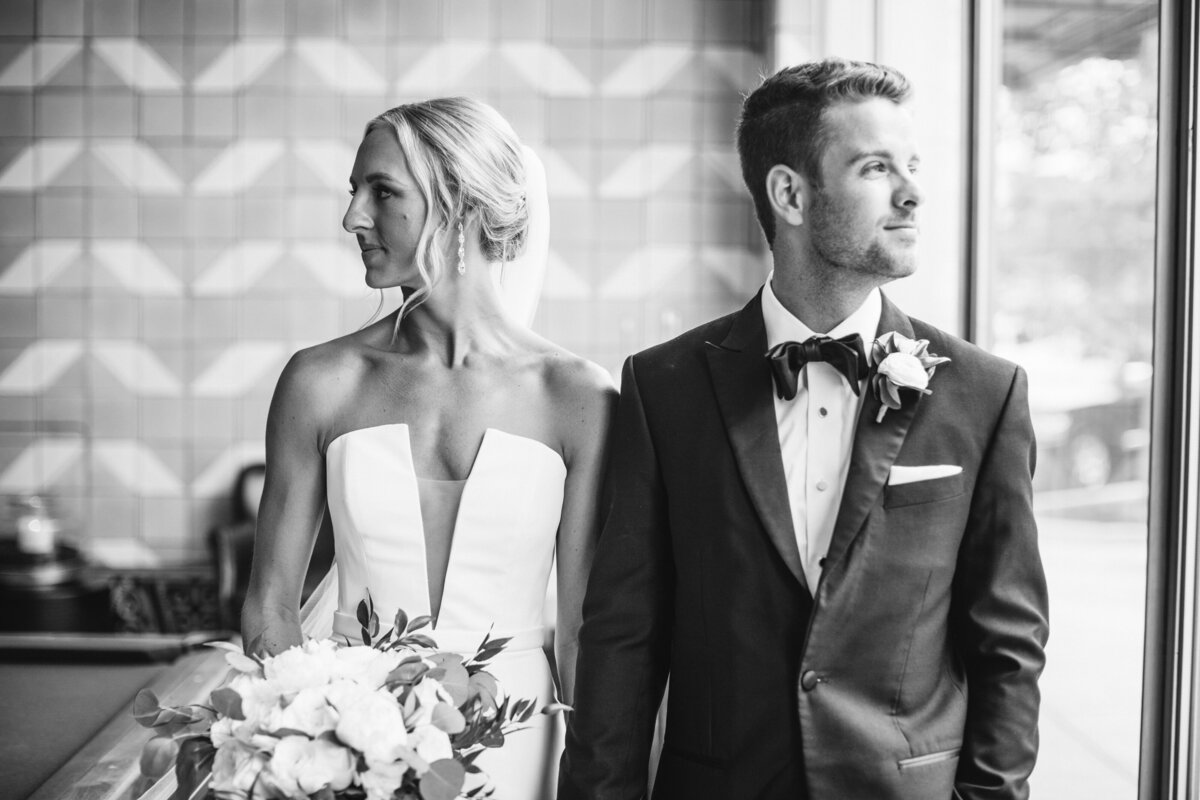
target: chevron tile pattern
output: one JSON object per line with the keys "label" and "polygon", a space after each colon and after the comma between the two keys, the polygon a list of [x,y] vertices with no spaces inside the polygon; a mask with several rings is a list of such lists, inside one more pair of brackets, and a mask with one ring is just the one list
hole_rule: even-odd
{"label": "chevron tile pattern", "polygon": [[625,355],[741,304],[766,271],[730,137],[740,98],[764,68],[767,26],[758,0],[697,0],[688,15],[662,13],[652,0],[621,0],[621,20],[610,19],[609,0],[578,0],[568,5],[528,0],[481,6],[434,0],[415,6],[342,0],[213,0],[23,0],[33,11],[5,30],[0,55],[0,419],[26,432],[0,432],[0,494],[40,491],[60,495],[68,508],[99,510],[80,524],[87,537],[142,539],[169,561],[203,557],[205,538],[240,467],[262,458],[265,416],[276,377],[294,350],[354,330],[371,316],[380,295],[365,286],[355,240],[341,229],[349,172],[365,121],[390,106],[433,96],[464,93],[493,103],[543,159],[551,205],[550,253],[535,329],[616,372]]}
{"label": "chevron tile pattern", "polygon": [[78,40],[47,40],[33,42],[22,50],[19,55],[0,72],[0,88],[30,88],[44,85],[48,81],[73,58],[83,50],[83,43]]}
{"label": "chevron tile pattern", "polygon": [[0,191],[28,192],[44,188],[51,184],[83,150],[82,144],[79,140],[57,139],[48,139],[29,143],[0,173]]}
{"label": "chevron tile pattern", "polygon": [[95,38],[92,45],[93,52],[97,55],[129,86],[147,92],[161,91],[165,92],[178,91],[182,85],[180,77],[155,51],[147,42],[134,38]]}
{"label": "chevron tile pattern", "polygon": [[208,93],[234,92],[255,82],[285,51],[284,40],[242,39],[231,45],[197,75],[192,85],[193,91]]}

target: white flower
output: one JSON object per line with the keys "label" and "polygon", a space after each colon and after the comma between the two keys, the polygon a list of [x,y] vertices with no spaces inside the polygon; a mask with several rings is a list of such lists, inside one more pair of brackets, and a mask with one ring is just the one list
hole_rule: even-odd
{"label": "white flower", "polygon": [[394,651],[382,651],[366,646],[352,646],[338,649],[336,655],[335,677],[347,678],[358,682],[372,689],[382,687],[389,673],[403,660],[404,654]]}
{"label": "white flower", "polygon": [[326,687],[310,687],[300,691],[278,716],[276,728],[282,728],[300,731],[314,738],[327,731],[331,731],[336,727],[338,719],[337,713],[326,699]]}
{"label": "white flower", "polygon": [[336,728],[336,733],[339,739],[362,754],[370,762],[390,762],[399,758],[407,741],[407,735],[404,718],[395,698],[385,691],[377,690],[361,694],[347,693],[337,700],[330,696],[340,715]]}
{"label": "white flower", "polygon": [[878,366],[878,372],[889,379],[899,387],[916,389],[922,391],[927,388],[929,381],[928,373],[918,357],[909,353],[895,352],[886,356]]}
{"label": "white flower", "polygon": [[420,758],[429,763],[442,759],[448,759],[453,757],[453,751],[449,736],[436,726],[426,725],[417,728],[411,732],[408,745],[415,750]]}
{"label": "white flower", "polygon": [[360,780],[368,800],[391,800],[394,793],[399,787],[408,768],[407,764],[400,762],[390,762],[386,763],[369,763],[367,770],[360,773]]}
{"label": "white flower", "polygon": [[209,734],[212,743],[214,747],[219,748],[232,739],[236,738],[235,729],[237,725],[237,721],[230,718],[223,717],[214,721],[210,727]]}
{"label": "white flower", "polygon": [[289,697],[306,688],[325,685],[333,678],[337,663],[335,643],[330,640],[310,640],[301,645],[292,647],[264,661],[264,675],[268,682],[278,693]]}
{"label": "white flower", "polygon": [[281,697],[275,686],[258,676],[243,673],[235,676],[229,683],[229,687],[241,697],[241,709],[246,721],[250,727],[264,727],[268,720],[280,709]]}
{"label": "white flower", "polygon": [[235,739],[230,739],[218,747],[213,761],[211,787],[215,793],[229,793],[246,796],[254,785],[265,765],[265,759],[254,750]]}
{"label": "white flower", "polygon": [[289,796],[306,796],[328,786],[335,791],[341,791],[349,786],[354,776],[354,757],[350,751],[324,739],[311,740],[303,736],[287,736],[280,740],[270,761],[269,769],[277,785]]}
{"label": "white flower", "polygon": [[443,702],[453,706],[453,700],[443,687],[436,681],[429,678],[424,678],[414,686],[405,701],[404,708],[404,719],[410,729],[431,724],[433,712],[437,704]]}
{"label": "white flower", "polygon": [[926,341],[922,340],[911,339],[896,331],[893,331],[881,338],[881,341],[885,339],[890,342],[894,352],[911,355],[920,355],[923,349],[922,344],[928,345]]}

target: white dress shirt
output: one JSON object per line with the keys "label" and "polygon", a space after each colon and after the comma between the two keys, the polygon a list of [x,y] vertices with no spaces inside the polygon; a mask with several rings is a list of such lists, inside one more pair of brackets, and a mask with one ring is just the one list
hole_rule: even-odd
{"label": "white dress shirt", "polygon": [[[856,396],[841,373],[828,363],[812,362],[802,368],[797,396],[788,402],[775,395],[774,406],[793,523],[802,564],[810,591],[815,595],[822,567],[821,562],[828,549],[847,477],[858,414],[867,388],[865,380],[860,382],[860,396]],[[762,291],[762,305],[768,348],[785,341],[802,342],[818,334],[784,308],[771,289],[772,273]],[[858,332],[869,358],[882,310],[881,293],[875,288],[858,309],[825,335],[835,339]]]}

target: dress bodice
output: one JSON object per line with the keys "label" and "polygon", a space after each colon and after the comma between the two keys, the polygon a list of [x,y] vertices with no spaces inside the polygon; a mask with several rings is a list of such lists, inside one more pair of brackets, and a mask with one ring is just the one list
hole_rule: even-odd
{"label": "dress bodice", "polygon": [[[484,632],[507,636],[541,631],[543,606],[563,502],[566,468],[559,454],[540,441],[488,428],[462,490],[454,525],[435,638],[443,649],[473,650]],[[382,627],[387,628],[399,607],[411,617],[430,613],[425,533],[408,424],[398,423],[356,429],[334,439],[326,450],[327,490],[336,547],[339,591],[335,630],[348,635],[359,630],[354,613],[368,588]]]}

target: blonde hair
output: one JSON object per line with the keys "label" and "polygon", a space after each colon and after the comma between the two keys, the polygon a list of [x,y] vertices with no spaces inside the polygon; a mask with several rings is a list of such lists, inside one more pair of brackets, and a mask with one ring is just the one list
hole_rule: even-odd
{"label": "blonde hair", "polygon": [[526,176],[520,141],[508,122],[490,105],[465,97],[447,97],[400,105],[381,114],[367,123],[363,137],[376,129],[392,129],[428,209],[417,244],[416,265],[423,285],[408,293],[400,307],[393,336],[404,317],[428,297],[445,272],[443,250],[462,224],[473,214],[479,221],[479,245],[487,261],[510,261],[522,252],[530,223],[526,199]]}

